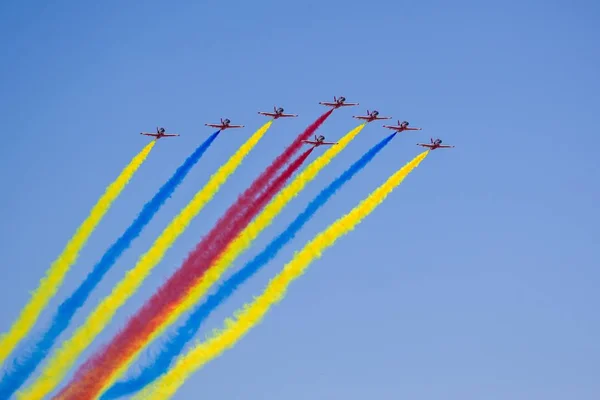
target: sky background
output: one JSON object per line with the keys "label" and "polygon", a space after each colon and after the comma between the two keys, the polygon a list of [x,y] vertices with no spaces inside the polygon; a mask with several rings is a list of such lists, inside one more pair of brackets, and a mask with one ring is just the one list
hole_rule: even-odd
{"label": "sky background", "polygon": [[[0,240],[3,252],[0,286],[0,331],[7,331],[43,275],[105,188],[148,140],[138,134],[162,126],[183,136],[161,141],[104,218],[33,332],[41,332],[56,309],[189,153],[214,131],[203,125],[225,116],[247,128],[224,132],[127,253],[116,264],[61,339],[66,339],[215,170],[266,120],[256,112],[278,105],[301,117],[277,121],[239,169],[179,239],[140,290],[117,315],[80,361],[106,342],[176,268],[231,203],[298,133],[326,110],[317,103],[342,95],[361,106],[337,110],[317,132],[335,140],[358,124],[350,117],[371,109],[423,128],[420,132],[400,133],[387,148],[322,208],[299,235],[278,257],[210,318],[201,335],[205,335],[258,293],[304,243],[354,206],[396,170],[420,152],[415,143],[438,137],[457,148],[434,151],[357,230],[342,239],[291,286],[287,297],[235,347],[197,372],[173,398],[266,399],[513,399],[599,399],[600,320],[599,313],[600,166],[596,145],[600,99],[600,3],[593,1],[356,1],[249,2],[69,1],[8,1],[0,2],[2,62],[0,66],[0,106],[4,132],[0,155]],[[379,122],[370,124],[286,209],[235,264],[238,269],[287,226],[315,195],[389,132]]]}

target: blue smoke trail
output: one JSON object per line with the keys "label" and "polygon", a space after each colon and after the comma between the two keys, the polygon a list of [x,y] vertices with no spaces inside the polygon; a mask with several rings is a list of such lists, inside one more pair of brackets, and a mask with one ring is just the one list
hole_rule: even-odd
{"label": "blue smoke trail", "polygon": [[141,211],[133,222],[105,253],[101,259],[94,267],[92,271],[70,297],[59,306],[49,328],[32,348],[27,350],[23,357],[14,361],[11,369],[5,373],[0,382],[0,399],[8,399],[30,376],[52,348],[61,333],[65,331],[77,310],[83,305],[97,285],[121,255],[131,244],[184,179],[221,132],[217,131],[204,141],[184,162],[167,182],[163,185],[152,199],[146,203]]}
{"label": "blue smoke trail", "polygon": [[360,171],[396,136],[395,132],[374,146],[327,187],[321,191],[297,218],[259,254],[236,273],[220,285],[216,292],[207,297],[206,301],[194,310],[189,316],[187,320],[163,346],[161,352],[151,364],[143,368],[138,376],[116,383],[104,393],[100,400],[108,400],[135,393],[151,383],[167,371],[173,361],[182,351],[185,345],[195,336],[204,320],[209,316],[211,312],[232,295],[240,285],[244,283],[275,257],[282,248],[293,239],[301,229],[312,217],[344,184],[350,180]]}

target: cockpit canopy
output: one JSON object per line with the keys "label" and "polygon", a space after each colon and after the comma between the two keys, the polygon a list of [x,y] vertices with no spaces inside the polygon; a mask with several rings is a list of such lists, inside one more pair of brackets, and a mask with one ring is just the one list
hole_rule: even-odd
{"label": "cockpit canopy", "polygon": [[341,98],[340,96],[338,100],[341,102],[344,102],[346,100],[345,97],[341,96]]}
{"label": "cockpit canopy", "polygon": [[285,110],[281,107],[277,108],[277,110],[278,113],[283,113],[284,111]]}
{"label": "cockpit canopy", "polygon": [[325,139],[326,138],[322,135],[319,135],[318,138],[319,141],[321,141]]}
{"label": "cockpit canopy", "polygon": [[405,126],[409,126],[409,122],[407,121],[403,121],[401,125]]}
{"label": "cockpit canopy", "polygon": [[376,116],[380,113],[376,110],[375,110],[371,113],[372,116]]}
{"label": "cockpit canopy", "polygon": [[165,133],[165,128],[160,127],[162,128],[159,129],[159,133]]}
{"label": "cockpit canopy", "polygon": [[229,124],[231,121],[228,119],[224,119],[223,122],[225,124]]}

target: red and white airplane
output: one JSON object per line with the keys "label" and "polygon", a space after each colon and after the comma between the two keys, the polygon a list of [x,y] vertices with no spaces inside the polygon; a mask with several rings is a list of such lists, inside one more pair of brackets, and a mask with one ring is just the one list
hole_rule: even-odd
{"label": "red and white airplane", "polygon": [[422,128],[409,127],[409,123],[408,121],[404,121],[401,123],[399,119],[398,121],[398,125],[397,126],[383,125],[384,128],[386,128],[394,130],[398,132],[401,132],[407,130],[422,130]]}
{"label": "red and white airplane", "polygon": [[314,141],[308,140],[304,140],[303,142],[305,143],[314,145],[314,147],[318,147],[322,145],[332,145],[339,144],[336,142],[325,142],[325,137],[322,135],[318,136],[318,138],[315,134],[315,138]]}
{"label": "red and white airplane", "polygon": [[155,137],[155,141],[163,137],[170,137],[181,136],[178,134],[170,134],[165,132],[165,128],[160,127],[162,128],[157,127],[156,129],[156,133],[143,132],[139,133],[142,135],[151,136]]}
{"label": "red and white airplane", "polygon": [[434,141],[432,137],[431,140],[430,138],[431,142],[430,144],[417,143],[417,145],[428,148],[431,150],[434,150],[438,148],[453,148],[456,146],[450,145],[441,145],[442,141],[441,139],[437,139]]}
{"label": "red and white airplane", "polygon": [[258,112],[258,114],[273,117],[273,119],[277,119],[283,117],[298,117],[298,115],[296,114],[284,114],[284,109],[281,107],[278,108],[274,106],[274,112]]}
{"label": "red and white airplane", "polygon": [[205,124],[205,126],[213,127],[215,128],[219,128],[220,130],[224,130],[230,128],[242,128],[245,126],[243,125],[230,125],[231,121],[228,119],[224,119],[222,118],[220,119],[221,123],[219,124]]}
{"label": "red and white airplane", "polygon": [[353,118],[364,120],[368,122],[371,122],[375,120],[384,120],[393,118],[391,117],[379,117],[379,111],[375,110],[371,112],[367,109],[367,115],[365,116],[353,116]]}
{"label": "red and white airplane", "polygon": [[360,104],[358,103],[346,103],[346,98],[342,96],[338,98],[337,99],[334,95],[334,101],[332,102],[319,102],[319,104],[327,106],[332,107],[335,109],[342,107],[349,106],[355,106]]}

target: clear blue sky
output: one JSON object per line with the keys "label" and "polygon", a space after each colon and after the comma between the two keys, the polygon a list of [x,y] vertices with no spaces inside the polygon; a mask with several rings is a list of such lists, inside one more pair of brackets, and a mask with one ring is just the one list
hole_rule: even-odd
{"label": "clear blue sky", "polygon": [[[390,174],[421,151],[414,144],[437,136],[457,148],[433,152],[391,197],[355,231],[341,240],[292,285],[288,297],[233,349],[201,370],[178,392],[176,398],[263,399],[512,399],[596,399],[600,397],[599,237],[600,168],[597,153],[600,55],[598,51],[600,5],[593,1],[421,1],[185,2],[45,2],[12,0],[0,3],[2,61],[0,82],[3,141],[0,151],[0,241],[3,251],[0,286],[0,331],[8,329],[41,277],[107,185],[147,140],[138,133],[161,125],[183,136],[161,141],[98,228],[35,330],[39,333],[59,303],[79,283],[110,244],[187,155],[213,131],[203,125],[225,116],[247,128],[225,132],[102,284],[75,321],[80,322],[207,179],[265,119],[256,113],[280,105],[300,118],[277,121],[243,165],[182,236],[136,296],[119,313],[86,356],[114,333],[173,271],[237,195],[304,127],[326,109],[317,103],[342,94],[361,107],[336,111],[319,132],[336,140],[357,124],[351,117],[372,108],[425,129],[402,134],[317,214],[294,243],[210,319],[205,334],[260,290],[300,246],[356,204]],[[373,122],[283,213],[236,266],[261,250],[326,185],[388,132]]]}

